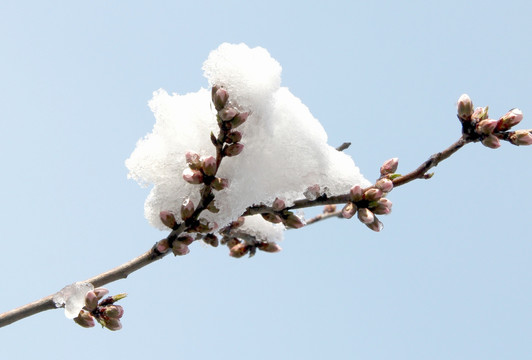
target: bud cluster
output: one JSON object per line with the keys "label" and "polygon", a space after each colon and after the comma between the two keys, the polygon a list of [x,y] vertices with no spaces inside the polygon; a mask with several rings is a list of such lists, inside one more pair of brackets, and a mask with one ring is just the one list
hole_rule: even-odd
{"label": "bud cluster", "polygon": [[500,139],[508,140],[515,145],[528,145],[532,144],[532,137],[529,131],[521,130],[511,133],[505,133],[510,129],[521,122],[523,115],[522,111],[516,108],[510,110],[504,115],[498,119],[493,119],[489,118],[488,107],[480,107],[474,108],[472,101],[467,94],[463,94],[459,99],[457,105],[457,112],[463,128],[463,133],[469,135],[472,140],[479,141],[485,146],[494,149],[500,147]]}
{"label": "bud cluster", "polygon": [[80,326],[88,328],[95,326],[95,320],[99,323],[110,330],[115,331],[121,329],[122,325],[120,320],[124,312],[122,306],[113,304],[117,301],[126,297],[126,294],[120,294],[108,297],[102,300],[101,299],[110,292],[106,289],[102,288],[98,288],[88,292],[85,296],[85,305],[78,315],[74,320]]}

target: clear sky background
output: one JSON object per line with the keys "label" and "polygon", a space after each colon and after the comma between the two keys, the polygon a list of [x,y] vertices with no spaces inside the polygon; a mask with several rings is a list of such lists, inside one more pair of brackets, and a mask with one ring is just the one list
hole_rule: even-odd
{"label": "clear sky background", "polygon": [[[400,159],[399,172],[409,172],[435,152],[442,150],[461,136],[454,105],[461,93],[468,92],[477,106],[489,105],[494,118],[517,106],[526,114],[521,127],[532,128],[532,6],[529,1],[411,1],[407,2],[335,1],[316,2],[302,1],[18,1],[5,0],[0,3],[0,201],[0,286],[0,311],[8,310],[60,290],[63,286],[93,276],[141,254],[167,234],[151,228],[142,214],[147,191],[128,178],[124,162],[139,139],[151,130],[154,119],[146,104],[155,89],[184,94],[208,85],[200,69],[209,52],[225,41],[265,47],[283,66],[282,84],[302,99],[327,130],[331,146],[351,141],[348,151],[367,178],[374,180],[383,161],[393,156]],[[189,256],[169,257],[108,286],[112,293],[127,292],[122,330],[83,329],[65,318],[62,310],[41,313],[0,330],[0,359],[114,358],[141,359],[160,356],[187,359],[532,359],[532,254],[530,192],[532,148],[518,148],[505,143],[497,151],[472,143],[436,168],[432,180],[412,183],[392,191],[393,213],[383,218],[384,231],[375,234],[358,222],[334,219],[286,234],[281,254],[258,253],[254,258],[232,259],[227,249],[193,245]]]}

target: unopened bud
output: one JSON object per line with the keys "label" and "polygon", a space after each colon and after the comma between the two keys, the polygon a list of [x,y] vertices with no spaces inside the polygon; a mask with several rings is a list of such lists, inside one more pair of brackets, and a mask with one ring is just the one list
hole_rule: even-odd
{"label": "unopened bud", "polygon": [[241,243],[241,241],[237,238],[232,237],[232,238],[227,239],[227,241],[225,243],[229,249],[231,249],[237,245]]}
{"label": "unopened bud", "polygon": [[228,93],[225,89],[221,88],[213,88],[213,93],[212,100],[217,111],[219,111],[224,108],[226,104],[229,97]]}
{"label": "unopened bud", "polygon": [[160,253],[163,254],[169,251],[169,243],[167,239],[161,239],[155,246],[156,250]]}
{"label": "unopened bud", "polygon": [[372,223],[366,224],[367,227],[372,230],[376,232],[379,232],[381,229],[382,231],[383,226],[382,222],[381,222],[376,218],[378,217],[374,217],[374,221]]}
{"label": "unopened bud", "polygon": [[186,245],[189,245],[193,243],[194,242],[194,238],[189,234],[182,234],[177,237],[177,241],[178,241]]}
{"label": "unopened bud", "polygon": [[348,202],[344,207],[342,210],[342,216],[347,219],[350,219],[357,211],[357,207],[354,203],[350,202]]}
{"label": "unopened bud", "polygon": [[327,204],[329,205],[325,205],[323,209],[323,213],[327,214],[330,213],[334,213],[336,210],[336,205],[332,204]]}
{"label": "unopened bud", "polygon": [[282,222],[282,218],[279,216],[275,214],[269,213],[265,213],[260,215],[264,218],[263,219],[267,221],[275,224],[280,223]]}
{"label": "unopened bud", "polygon": [[230,223],[231,228],[234,229],[241,227],[245,222],[245,217],[241,216],[234,221]]}
{"label": "unopened bud", "polygon": [[487,120],[480,120],[476,126],[476,132],[482,134],[488,135],[493,133],[498,126],[499,120],[489,119],[485,119]]}
{"label": "unopened bud", "polygon": [[510,142],[515,145],[532,145],[532,137],[531,130],[516,130],[510,137]]}
{"label": "unopened bud", "polygon": [[230,249],[230,256],[237,258],[239,258],[243,256],[249,252],[250,248],[250,247],[246,242],[242,242],[242,243],[237,244]]}
{"label": "unopened bud", "polygon": [[124,313],[123,307],[119,305],[112,305],[104,307],[104,314],[110,318],[113,318],[118,319],[122,317]]}
{"label": "unopened bud", "polygon": [[523,114],[521,110],[520,109],[514,108],[501,117],[498,125],[497,128],[498,131],[504,131],[508,130],[519,123],[523,118]]}
{"label": "unopened bud", "polygon": [[113,318],[109,318],[103,321],[103,325],[110,330],[115,331],[120,330],[122,327],[122,325],[119,319]]}
{"label": "unopened bud", "polygon": [[305,224],[300,217],[292,213],[288,213],[284,219],[284,225],[290,228],[300,228],[304,226]]}
{"label": "unopened bud", "polygon": [[213,213],[217,213],[220,211],[219,207],[218,209],[214,203],[214,201],[213,201],[207,206],[207,210]]}
{"label": "unopened bud", "polygon": [[380,169],[380,172],[382,176],[395,173],[397,171],[398,165],[398,158],[392,158],[384,162]]}
{"label": "unopened bud", "polygon": [[199,154],[196,153],[191,151],[187,151],[185,155],[186,161],[191,170],[197,170],[201,169],[201,162]]}
{"label": "unopened bud", "polygon": [[240,143],[234,143],[224,147],[223,154],[230,157],[233,156],[235,156],[241,153],[244,147],[244,145]]}
{"label": "unopened bud", "polygon": [[277,198],[273,201],[272,208],[275,211],[280,211],[284,209],[285,209],[286,206],[284,200]]}
{"label": "unopened bud", "polygon": [[161,211],[160,214],[160,219],[163,224],[171,229],[173,229],[176,225],[176,220],[174,214],[168,211]]}
{"label": "unopened bud", "polygon": [[220,191],[228,187],[229,186],[229,182],[227,179],[221,178],[215,178],[211,185],[214,190]]}
{"label": "unopened bud", "polygon": [[279,252],[283,249],[276,243],[272,242],[262,242],[257,245],[258,249],[263,251],[273,253]]}
{"label": "unopened bud", "polygon": [[198,224],[195,228],[194,230],[200,233],[208,233],[214,231],[218,226],[216,222],[210,222],[203,218],[198,220]]}
{"label": "unopened bud", "polygon": [[498,138],[496,136],[492,135],[488,135],[482,140],[482,144],[487,147],[494,149],[496,149],[500,147],[500,142]]}
{"label": "unopened bud", "polygon": [[187,182],[191,184],[201,184],[203,181],[203,174],[199,171],[188,168],[183,171],[183,179]]}
{"label": "unopened bud", "polygon": [[195,209],[194,206],[193,202],[188,198],[186,199],[185,199],[181,207],[181,216],[182,220],[186,220],[190,218],[193,214]]}
{"label": "unopened bud", "polygon": [[175,256],[182,256],[187,254],[191,251],[190,250],[187,245],[180,241],[174,241],[172,247],[172,251]]}
{"label": "unopened bud", "polygon": [[362,200],[363,196],[363,192],[362,188],[358,185],[354,185],[350,190],[350,195],[351,201],[356,202]]}
{"label": "unopened bud", "polygon": [[375,217],[374,216],[373,212],[366,208],[362,208],[358,210],[358,217],[361,222],[365,224],[369,224],[373,222]]}
{"label": "unopened bud", "polygon": [[321,195],[320,188],[321,187],[317,184],[309,186],[303,194],[307,200],[313,201]]}
{"label": "unopened bud", "polygon": [[86,328],[94,327],[95,326],[95,322],[93,317],[88,311],[82,310],[81,310],[77,317],[76,316],[73,320],[79,325]]}
{"label": "unopened bud", "polygon": [[228,143],[236,143],[242,140],[242,133],[238,131],[231,131],[226,135],[225,140]]}
{"label": "unopened bud", "polygon": [[229,123],[230,123],[230,128],[233,129],[238,127],[244,123],[247,119],[249,114],[248,112],[243,112],[245,113],[240,113],[235,116]]}
{"label": "unopened bud", "polygon": [[215,234],[209,233],[203,237],[203,240],[205,243],[214,247],[216,247],[219,245],[219,241],[217,236]]}
{"label": "unopened bud", "polygon": [[489,107],[487,106],[485,107],[478,107],[476,108],[471,116],[471,119],[474,121],[479,121],[484,120],[488,118],[488,113]]}
{"label": "unopened bud", "polygon": [[238,113],[238,112],[236,109],[232,108],[226,108],[220,111],[219,110],[219,115],[222,120],[224,121],[228,121],[233,119]]}
{"label": "unopened bud", "polygon": [[393,188],[393,183],[390,179],[386,178],[382,178],[376,182],[375,186],[383,192],[387,193],[391,191]]}
{"label": "unopened bud", "polygon": [[99,301],[100,300],[109,293],[109,290],[108,290],[104,288],[97,288],[93,290],[97,297]]}
{"label": "unopened bud", "polygon": [[208,176],[214,176],[217,170],[217,165],[216,160],[213,156],[209,156],[203,159],[203,173]]}
{"label": "unopened bud", "polygon": [[364,194],[364,198],[369,201],[373,201],[377,200],[381,198],[383,194],[381,190],[376,188],[369,188]]}
{"label": "unopened bud", "polygon": [[88,291],[85,296],[85,307],[88,311],[92,311],[95,310],[98,305],[99,298],[98,300],[97,296],[94,291]]}
{"label": "unopened bud", "polygon": [[391,211],[392,205],[392,201],[386,198],[381,198],[373,204],[371,204],[372,208],[371,210],[375,213],[373,214],[380,214],[378,215],[385,214],[389,214]]}
{"label": "unopened bud", "polygon": [[457,112],[459,117],[463,120],[469,120],[471,115],[473,114],[473,105],[472,101],[468,95],[466,94],[462,94],[458,100],[457,107]]}

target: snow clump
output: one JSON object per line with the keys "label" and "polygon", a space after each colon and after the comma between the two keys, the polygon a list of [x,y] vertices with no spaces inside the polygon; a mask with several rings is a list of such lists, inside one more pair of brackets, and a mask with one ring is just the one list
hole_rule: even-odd
{"label": "snow clump", "polygon": [[54,295],[53,300],[56,307],[65,307],[65,316],[70,319],[77,317],[79,313],[85,305],[85,297],[88,292],[95,289],[91,283],[78,282],[73,284],[72,284],[65,287],[60,291]]}

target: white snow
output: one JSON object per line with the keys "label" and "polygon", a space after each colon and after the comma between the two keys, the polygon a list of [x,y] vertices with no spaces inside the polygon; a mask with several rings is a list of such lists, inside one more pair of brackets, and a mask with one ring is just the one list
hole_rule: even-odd
{"label": "white snow", "polygon": [[85,297],[88,291],[94,290],[93,284],[89,283],[78,282],[67,286],[54,295],[53,300],[56,307],[65,307],[65,316],[70,319],[77,317],[80,311],[85,305]]}
{"label": "white snow", "polygon": [[[288,206],[298,199],[304,198],[304,192],[309,186],[317,185],[329,195],[347,193],[353,185],[366,186],[370,184],[362,175],[350,157],[327,144],[327,134],[317,119],[313,117],[308,108],[286,88],[280,86],[281,65],[263,48],[251,49],[244,44],[223,44],[216,50],[211,52],[203,68],[210,85],[222,85],[228,90],[230,103],[241,111],[252,112],[245,123],[237,129],[243,133],[242,142],[245,146],[243,152],[237,156],[223,159],[217,176],[229,179],[230,187],[215,193],[216,206],[221,210],[216,214],[205,212],[201,216],[218,223],[221,227],[236,219],[250,206],[257,204],[271,205],[276,197],[283,198]],[[165,228],[159,218],[159,211],[168,210],[177,213],[184,199],[189,198],[197,205],[200,186],[186,183],[182,178],[183,170],[187,167],[184,154],[191,149],[203,156],[215,155],[215,150],[209,139],[210,132],[218,133],[215,111],[211,105],[210,90],[201,89],[197,92],[185,95],[169,94],[163,90],[156,91],[149,104],[156,118],[153,131],[140,141],[126,164],[130,171],[129,175],[143,185],[154,184],[145,204],[145,215],[151,224],[161,229]]]}

